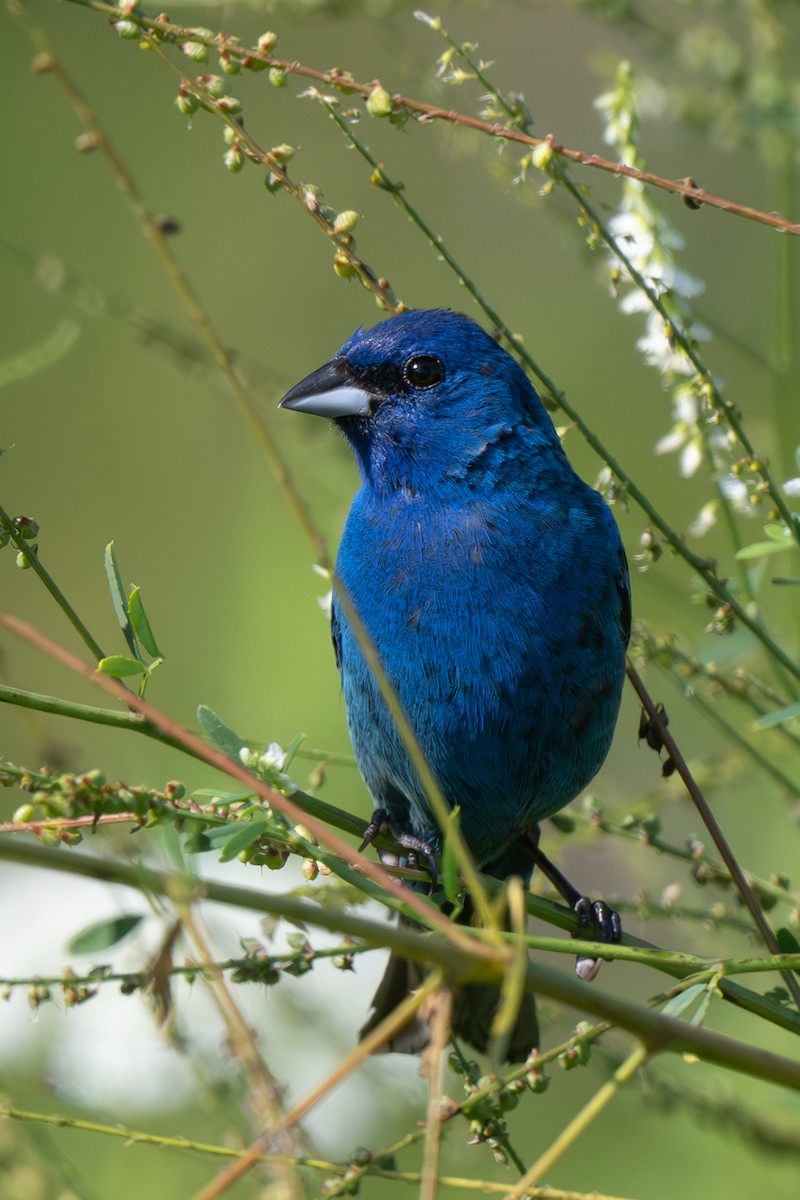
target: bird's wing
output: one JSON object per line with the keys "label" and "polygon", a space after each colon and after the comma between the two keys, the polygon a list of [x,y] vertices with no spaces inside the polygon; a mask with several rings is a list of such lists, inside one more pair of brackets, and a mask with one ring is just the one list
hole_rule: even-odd
{"label": "bird's wing", "polygon": [[337,669],[341,670],[342,661],[341,646],[341,633],[340,622],[335,600],[332,605],[331,620],[331,634],[335,658]]}
{"label": "bird's wing", "polygon": [[619,615],[618,619],[624,645],[628,645],[631,629],[631,594],[628,564],[624,549],[620,546],[618,556],[618,562],[619,566],[617,578],[617,586],[620,603]]}

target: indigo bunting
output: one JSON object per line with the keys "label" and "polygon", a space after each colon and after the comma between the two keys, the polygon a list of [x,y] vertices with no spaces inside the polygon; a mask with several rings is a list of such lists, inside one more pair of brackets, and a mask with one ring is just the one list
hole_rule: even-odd
{"label": "indigo bunting", "polygon": [[[411,311],[355,333],[329,362],[291,389],[280,406],[333,419],[353,449],[362,479],[348,516],[337,558],[336,572],[372,639],[424,755],[451,807],[459,805],[462,834],[479,868],[500,879],[519,873],[527,883],[535,863],[542,866],[601,940],[619,938],[618,918],[600,903],[592,907],[538,851],[538,823],[566,806],[594,778],[609,750],[620,704],[630,623],[629,578],[619,531],[607,505],[572,469],[548,414],[519,364],[473,321],[451,310]],[[443,840],[415,770],[334,592],[332,630],[353,750],[377,811],[369,833],[385,825],[403,848],[430,860]],[[480,1050],[485,1047],[499,992],[488,985],[470,985],[458,996],[452,1027]],[[393,957],[374,1001],[369,1030],[420,980],[417,967]],[[538,1039],[533,998],[526,996],[505,1055],[522,1061]],[[425,1030],[418,1020],[389,1047],[412,1051],[424,1044]]]}

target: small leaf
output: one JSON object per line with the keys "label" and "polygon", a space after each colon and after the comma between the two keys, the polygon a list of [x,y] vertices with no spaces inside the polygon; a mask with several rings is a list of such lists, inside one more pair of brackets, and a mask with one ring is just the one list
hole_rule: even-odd
{"label": "small leaf", "polygon": [[220,862],[227,862],[233,860],[244,850],[248,849],[260,836],[268,831],[269,827],[268,822],[255,820],[250,822],[240,823],[241,827],[234,834],[230,835],[220,854]]}
{"label": "small leaf", "polygon": [[800,943],[792,931],[785,927],[780,927],[776,932],[776,939],[782,954],[796,954],[800,953]]}
{"label": "small leaf", "polygon": [[286,772],[306,737],[305,733],[297,733],[285,751],[281,770]]}
{"label": "small leaf", "polygon": [[71,348],[80,334],[80,325],[72,319],[65,319],[60,322],[56,328],[35,346],[18,354],[0,360],[0,387],[19,382],[41,371],[55,362]]}
{"label": "small leaf", "polygon": [[193,826],[185,835],[183,841],[183,851],[188,854],[198,854],[207,853],[214,849],[207,836],[208,831],[202,829],[197,826]]}
{"label": "small leaf", "polygon": [[708,1009],[711,1002],[714,997],[714,990],[711,986],[706,986],[705,993],[701,998],[697,1008],[690,1020],[690,1024],[697,1027],[701,1026],[704,1020]]}
{"label": "small leaf", "polygon": [[239,760],[241,750],[246,748],[246,744],[240,736],[222,721],[212,709],[205,705],[199,705],[197,712],[198,719],[205,732],[217,747],[232,758]]}
{"label": "small leaf", "polygon": [[204,830],[204,838],[210,848],[217,849],[230,841],[233,835],[238,834],[242,829],[251,830],[254,821],[228,821],[225,824],[209,827]]}
{"label": "small leaf", "polygon": [[138,658],[138,648],[135,635],[129,619],[128,606],[114,549],[114,544],[112,540],[107,544],[105,552],[105,567],[108,584],[110,590],[115,613],[129,649],[134,656]]}
{"label": "small leaf", "polygon": [[157,645],[141,599],[139,587],[134,586],[128,597],[127,604],[130,621],[136,636],[139,641],[153,658],[164,658]]}
{"label": "small leaf", "polygon": [[754,722],[752,728],[755,730],[762,730],[786,723],[800,716],[800,700],[762,716]]}
{"label": "small leaf", "polygon": [[97,665],[97,671],[118,678],[127,677],[144,673],[145,668],[141,661],[121,655],[111,655],[100,660]]}
{"label": "small leaf", "polygon": [[735,555],[736,560],[740,561],[775,554],[783,551],[791,547],[792,543],[791,539],[787,538],[781,542],[776,540],[754,543],[740,549]]}
{"label": "small leaf", "polygon": [[67,951],[71,954],[82,954],[95,953],[114,946],[136,928],[143,919],[141,914],[123,914],[88,926],[71,938],[67,946]]}
{"label": "small leaf", "polygon": [[699,983],[690,986],[683,991],[670,998],[661,1011],[663,1015],[677,1018],[689,1008],[705,994],[708,988],[705,983]]}

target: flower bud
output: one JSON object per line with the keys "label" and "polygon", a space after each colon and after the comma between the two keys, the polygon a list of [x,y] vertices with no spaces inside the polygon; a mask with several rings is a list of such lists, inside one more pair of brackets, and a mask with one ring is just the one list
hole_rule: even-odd
{"label": "flower bud", "polygon": [[333,262],[334,270],[339,277],[347,279],[354,277],[357,273],[356,268],[347,255],[340,251],[335,254]]}
{"label": "flower bud", "polygon": [[379,82],[376,82],[368,95],[366,103],[367,110],[372,116],[379,117],[386,117],[392,114],[393,108],[393,101],[391,96]]}
{"label": "flower bud", "polygon": [[141,35],[142,31],[139,25],[135,22],[123,19],[112,23],[112,26],[121,38],[128,40],[138,39]]}
{"label": "flower bud", "polygon": [[220,112],[233,117],[241,114],[243,106],[239,100],[232,96],[223,96],[214,102],[215,108]]}
{"label": "flower bud", "polygon": [[53,55],[46,52],[35,55],[31,65],[32,74],[42,74],[50,72],[55,68],[56,61]]}
{"label": "flower bud", "polygon": [[224,96],[229,95],[232,89],[232,84],[222,76],[210,74],[204,74],[198,77],[198,83],[203,86],[211,99],[216,100]]}
{"label": "flower bud", "polygon": [[191,41],[182,42],[179,47],[182,53],[195,62],[206,62],[208,59],[208,49],[206,45],[201,42]]}
{"label": "flower bud", "polygon": [[240,60],[236,57],[232,57],[227,50],[223,50],[220,55],[220,66],[224,74],[229,75],[235,75],[241,73],[241,65]]}
{"label": "flower bud", "polygon": [[355,227],[359,218],[359,214],[353,210],[346,210],[339,213],[334,220],[333,227],[335,233],[350,233]]}
{"label": "flower bud", "polygon": [[200,102],[196,95],[182,86],[179,90],[175,103],[181,113],[186,116],[190,116],[197,112]]}
{"label": "flower bud", "polygon": [[278,39],[278,35],[274,32],[268,31],[260,36],[257,43],[257,47],[260,53],[265,54],[270,53],[277,43]]}
{"label": "flower bud", "polygon": [[550,139],[543,141],[532,150],[530,157],[532,164],[540,170],[546,170],[549,166],[553,157],[553,151],[552,142]]}
{"label": "flower bud", "polygon": [[294,147],[288,144],[284,143],[274,147],[269,150],[269,157],[282,164],[290,160],[296,152]]}
{"label": "flower bud", "polygon": [[38,523],[35,519],[24,516],[19,516],[14,519],[13,523],[17,531],[23,539],[28,541],[32,540],[38,535],[40,527]]}
{"label": "flower bud", "polygon": [[238,173],[243,169],[244,163],[244,158],[237,140],[226,153],[223,160],[227,170],[233,174]]}
{"label": "flower bud", "polygon": [[268,77],[270,85],[277,88],[286,86],[286,71],[282,68],[270,67]]}
{"label": "flower bud", "polygon": [[101,140],[99,134],[94,131],[88,131],[76,136],[74,142],[75,150],[79,153],[84,154],[93,152],[99,145]]}

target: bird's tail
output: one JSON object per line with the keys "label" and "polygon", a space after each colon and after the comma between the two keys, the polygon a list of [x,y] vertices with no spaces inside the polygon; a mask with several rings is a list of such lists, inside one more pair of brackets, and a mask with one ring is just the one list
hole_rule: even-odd
{"label": "bird's tail", "polygon": [[[454,999],[451,1026],[454,1034],[479,1051],[485,1052],[489,1045],[491,1028],[501,999],[501,987],[495,984],[473,983],[461,986]],[[371,1003],[371,1014],[358,1035],[362,1039],[388,1017],[405,998],[419,987],[424,975],[424,967],[404,959],[393,953],[390,957],[384,975]],[[532,994],[524,993],[512,1030],[505,1048],[504,1057],[507,1062],[523,1062],[539,1044],[539,1032],[535,1001]],[[423,1051],[429,1042],[429,1029],[425,1011],[419,1008],[408,1022],[383,1045],[380,1050],[414,1054]],[[462,913],[459,918],[465,923],[469,918]]]}

